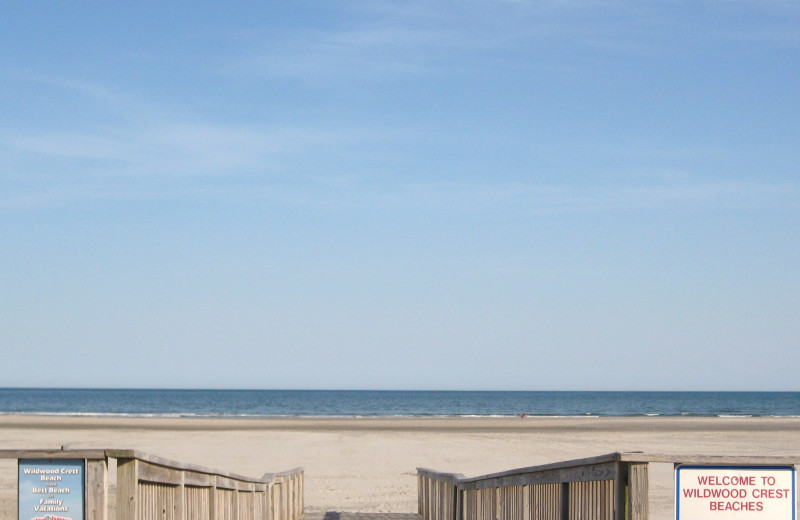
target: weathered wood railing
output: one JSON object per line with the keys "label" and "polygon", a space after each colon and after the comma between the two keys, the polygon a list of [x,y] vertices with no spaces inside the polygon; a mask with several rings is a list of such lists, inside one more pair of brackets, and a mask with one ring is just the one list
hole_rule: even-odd
{"label": "weathered wood railing", "polygon": [[[260,478],[252,478],[177,462],[149,455],[133,450],[0,450],[0,458],[33,459],[83,459],[86,463],[86,483],[85,504],[86,520],[297,520],[303,515],[304,471],[300,468],[278,474],[267,474]],[[116,459],[116,508],[109,507],[108,461]]]}
{"label": "weathered wood railing", "polygon": [[424,520],[649,520],[649,463],[721,465],[796,465],[800,460],[786,457],[735,457],[646,455],[642,453],[613,453],[597,457],[524,468],[472,478],[467,478],[459,474],[441,473],[418,467],[418,511]]}

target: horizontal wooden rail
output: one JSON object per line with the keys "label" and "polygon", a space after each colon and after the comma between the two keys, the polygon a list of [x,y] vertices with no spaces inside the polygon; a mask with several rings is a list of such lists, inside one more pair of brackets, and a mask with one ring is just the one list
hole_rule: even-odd
{"label": "horizontal wooden rail", "polygon": [[471,478],[458,474],[438,472],[418,467],[418,513],[426,520],[648,520],[649,463],[694,464],[726,466],[757,465],[789,466],[800,464],[800,457],[712,456],[693,455],[685,456],[631,453],[613,453],[601,456],[517,469]]}

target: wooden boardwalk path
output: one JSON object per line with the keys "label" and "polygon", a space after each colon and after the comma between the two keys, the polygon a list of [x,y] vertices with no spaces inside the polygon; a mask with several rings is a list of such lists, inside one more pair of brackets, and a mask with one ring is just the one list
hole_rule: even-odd
{"label": "wooden boardwalk path", "polygon": [[377,513],[355,512],[348,512],[326,511],[328,512],[306,513],[301,520],[422,520],[421,516],[415,513]]}

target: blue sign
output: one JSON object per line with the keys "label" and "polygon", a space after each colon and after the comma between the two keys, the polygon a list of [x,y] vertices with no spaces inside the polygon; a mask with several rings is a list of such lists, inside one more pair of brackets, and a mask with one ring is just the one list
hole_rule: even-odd
{"label": "blue sign", "polygon": [[19,461],[18,494],[18,520],[84,520],[85,480],[85,464],[84,460],[64,459],[20,460]]}

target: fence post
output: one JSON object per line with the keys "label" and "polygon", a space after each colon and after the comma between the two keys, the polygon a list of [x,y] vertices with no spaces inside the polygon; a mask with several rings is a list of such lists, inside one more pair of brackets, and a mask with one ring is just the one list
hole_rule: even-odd
{"label": "fence post", "polygon": [[180,471],[180,483],[173,491],[175,513],[175,520],[186,520],[186,504],[185,481],[185,471]]}
{"label": "fence post", "polygon": [[261,516],[259,520],[270,520],[271,516],[270,511],[270,502],[269,497],[271,485],[270,483],[267,483],[263,492],[262,492],[260,497],[262,512]]}
{"label": "fence post", "polygon": [[137,494],[139,463],[138,459],[118,459],[117,464],[117,511],[116,520],[137,520],[139,507]]}
{"label": "fence post", "polygon": [[430,483],[428,479],[423,477],[421,484],[422,493],[421,497],[421,501],[420,505],[421,509],[420,513],[425,520],[430,520],[429,509],[429,487]]}
{"label": "fence post", "polygon": [[629,482],[628,509],[630,512],[630,516],[629,520],[647,520],[649,513],[649,463],[631,463],[629,466]]}
{"label": "fence post", "polygon": [[90,459],[86,461],[86,515],[87,520],[107,520],[108,496],[107,459],[94,460]]}
{"label": "fence post", "polygon": [[569,520],[570,507],[569,506],[569,482],[562,482],[560,486],[560,520]]}
{"label": "fence post", "polygon": [[208,489],[209,505],[209,520],[216,520],[219,516],[217,511],[219,498],[218,493],[216,482],[216,477],[212,476],[210,480],[211,485]]}
{"label": "fence post", "polygon": [[531,516],[531,500],[530,496],[531,494],[531,490],[529,485],[525,485],[522,489],[523,497],[523,505],[522,520],[530,520]]}
{"label": "fence post", "polygon": [[626,508],[627,504],[626,495],[626,491],[628,491],[628,463],[618,462],[616,464],[616,476],[613,482],[613,489],[612,494],[614,503],[613,506],[613,516],[615,520],[626,520]]}
{"label": "fence post", "polygon": [[239,488],[240,486],[239,482],[235,482],[231,491],[231,495],[232,503],[231,508],[233,516],[233,520],[245,520],[241,519],[240,502],[240,492]]}
{"label": "fence post", "polygon": [[296,518],[298,519],[302,517],[304,513],[304,471],[300,471],[296,476],[297,484],[297,494],[296,501],[297,499],[296,510]]}
{"label": "fence post", "polygon": [[300,481],[299,488],[300,491],[299,496],[299,512],[301,518],[304,514],[305,492],[305,480],[304,469],[299,474]]}

